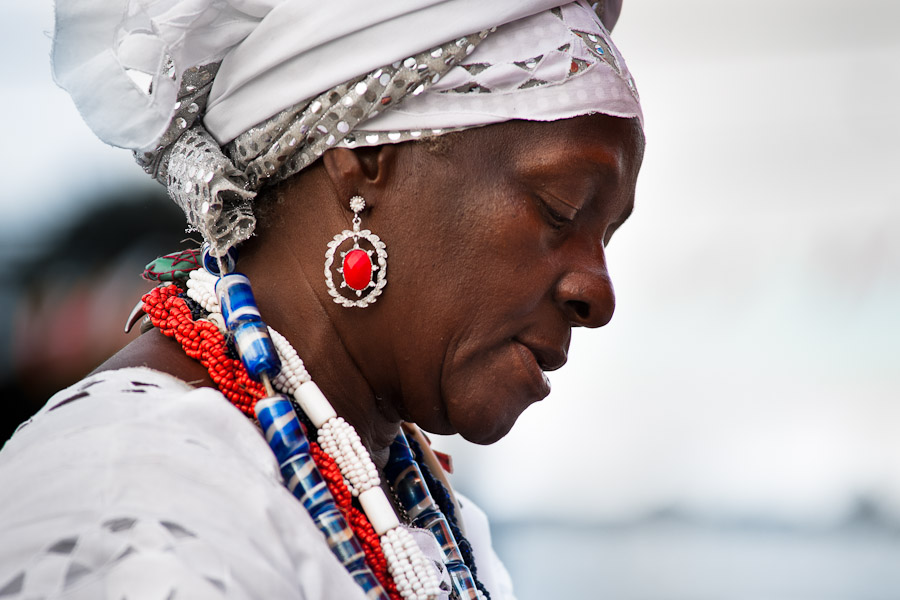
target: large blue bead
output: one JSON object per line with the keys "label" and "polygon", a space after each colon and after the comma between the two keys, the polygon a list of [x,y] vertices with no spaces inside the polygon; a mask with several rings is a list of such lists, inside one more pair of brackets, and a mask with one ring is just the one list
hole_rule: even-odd
{"label": "large blue bead", "polygon": [[392,444],[389,459],[384,472],[393,485],[398,500],[412,520],[414,525],[432,532],[443,550],[446,565],[457,596],[461,599],[476,600],[479,596],[469,569],[464,562],[446,517],[438,509],[424,480],[403,432],[400,431]]}
{"label": "large blue bead", "polygon": [[231,273],[221,277],[216,281],[215,289],[226,324],[234,338],[234,342],[243,363],[251,377],[258,381],[263,374],[273,379],[281,370],[281,364],[267,328],[261,319],[248,278],[241,273]]}
{"label": "large blue bead", "polygon": [[223,276],[218,279],[215,286],[215,291],[219,301],[222,313],[228,328],[232,329],[238,321],[261,321],[260,315],[249,280],[245,275],[238,273],[232,273]]}
{"label": "large blue bead", "polygon": [[229,328],[234,337],[234,341],[243,364],[252,378],[259,381],[262,375],[266,375],[270,379],[276,377],[281,370],[281,363],[274,345],[270,337],[265,323],[258,321],[239,321]]}
{"label": "large blue bead", "polygon": [[306,436],[289,400],[284,394],[278,395],[258,400],[254,407],[257,418],[267,440],[280,465],[284,465],[291,457],[298,454],[309,455],[309,446]]}

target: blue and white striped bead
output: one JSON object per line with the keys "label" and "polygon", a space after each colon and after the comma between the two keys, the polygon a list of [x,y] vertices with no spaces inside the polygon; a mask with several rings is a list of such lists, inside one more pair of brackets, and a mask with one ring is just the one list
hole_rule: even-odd
{"label": "blue and white striped bead", "polygon": [[238,273],[230,273],[221,277],[216,281],[215,288],[216,295],[219,301],[220,308],[229,330],[239,321],[262,321],[252,290],[249,279],[245,275]]}
{"label": "blue and white striped bead", "polygon": [[271,379],[277,376],[281,369],[281,363],[276,350],[268,333],[267,326],[261,321],[238,322],[234,327],[229,328],[234,337],[234,341],[242,361],[250,376],[259,381],[263,373]]}
{"label": "blue and white striped bead", "polygon": [[222,276],[216,281],[215,290],[219,305],[227,327],[234,337],[234,342],[243,364],[252,378],[258,381],[263,374],[271,379],[277,376],[281,369],[281,362],[266,326],[261,319],[252,291],[249,280],[245,275],[238,273],[231,273]]}
{"label": "blue and white striped bead", "polygon": [[400,502],[415,526],[431,531],[441,546],[444,556],[444,562],[456,592],[460,599],[478,600],[479,594],[473,578],[459,551],[456,540],[444,515],[439,509],[425,483],[420,469],[413,456],[405,436],[401,430],[392,444],[389,460],[384,473],[393,483],[393,488]]}
{"label": "blue and white striped bead", "polygon": [[292,457],[281,466],[281,472],[287,488],[302,504],[312,517],[316,519],[327,512],[329,502],[333,503],[333,498],[329,491],[325,482],[311,457],[306,453]]}
{"label": "blue and white striped bead", "polygon": [[302,425],[296,415],[289,399],[280,394],[256,401],[255,408],[257,418],[268,442],[279,463],[282,475],[289,490],[301,502],[325,537],[332,551],[371,600],[389,600],[381,585],[366,563],[364,551],[337,506],[310,453],[310,446]]}
{"label": "blue and white striped bead", "polygon": [[309,445],[306,435],[289,399],[283,393],[273,396],[258,400],[255,404],[254,408],[258,421],[268,443],[278,461],[280,466],[284,465],[290,458],[299,455],[309,456]]}
{"label": "blue and white striped bead", "polygon": [[256,401],[255,409],[258,420],[268,442],[279,463],[285,483],[291,493],[298,498],[314,519],[325,510],[327,503],[334,501],[310,453],[310,447],[304,429],[286,396],[281,394]]}

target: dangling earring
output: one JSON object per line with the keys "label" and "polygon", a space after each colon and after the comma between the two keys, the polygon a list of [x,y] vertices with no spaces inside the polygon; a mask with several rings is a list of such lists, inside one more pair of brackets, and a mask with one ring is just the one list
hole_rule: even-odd
{"label": "dangling earring", "polygon": [[[328,244],[324,273],[329,293],[335,302],[345,307],[355,307],[364,308],[375,302],[386,284],[387,256],[385,244],[368,229],[360,230],[361,220],[359,214],[365,207],[365,200],[357,195],[350,199],[350,208],[354,213],[353,222],[353,231],[345,230],[335,236]],[[335,251],[348,240],[352,240],[353,246],[341,253],[342,263],[341,267],[336,269],[342,278],[339,289],[335,287],[332,269]],[[362,240],[367,247],[359,246]],[[378,261],[373,261],[373,253]]]}

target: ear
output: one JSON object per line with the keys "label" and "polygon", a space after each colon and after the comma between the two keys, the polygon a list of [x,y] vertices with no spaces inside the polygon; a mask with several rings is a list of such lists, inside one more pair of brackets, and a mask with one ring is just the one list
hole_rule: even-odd
{"label": "ear", "polygon": [[325,152],[322,158],[325,170],[338,196],[345,200],[355,195],[362,195],[368,203],[373,204],[388,185],[395,170],[398,152],[396,147],[392,145],[379,146],[354,149],[344,148],[332,148]]}

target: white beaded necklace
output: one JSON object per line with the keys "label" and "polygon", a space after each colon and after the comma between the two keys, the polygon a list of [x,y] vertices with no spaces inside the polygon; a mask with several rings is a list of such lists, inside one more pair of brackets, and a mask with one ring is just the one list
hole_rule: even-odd
{"label": "white beaded necklace", "polygon": [[[311,378],[298,354],[285,337],[270,327],[269,332],[282,363],[282,371],[272,382],[273,386],[294,399],[318,431],[318,440],[322,449],[335,460],[350,492],[357,498],[364,512],[380,539],[389,570],[404,600],[434,600],[439,593],[439,583],[434,571],[407,529],[401,526],[391,503],[381,487],[379,472],[355,429],[339,416]],[[202,269],[191,270],[187,284],[187,295],[209,313],[208,320],[215,323],[224,333],[225,323],[214,289],[217,277]]]}

